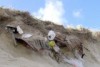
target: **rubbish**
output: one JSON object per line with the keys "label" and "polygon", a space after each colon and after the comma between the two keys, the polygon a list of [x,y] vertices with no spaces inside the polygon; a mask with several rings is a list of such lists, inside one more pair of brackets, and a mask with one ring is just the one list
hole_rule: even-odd
{"label": "rubbish", "polygon": [[[64,35],[58,32],[54,40],[57,44],[59,47],[67,47],[67,50],[71,52],[72,52],[75,57],[80,59],[83,58],[84,54],[83,47],[83,43],[79,38],[74,35],[65,36],[65,38],[63,37]],[[77,51],[76,52],[76,50],[77,50]]]}
{"label": "rubbish", "polygon": [[14,25],[9,25],[9,23],[6,27],[7,31],[9,29],[14,33],[23,34],[24,33],[20,26],[16,25],[18,26]]}
{"label": "rubbish", "polygon": [[54,41],[49,41],[48,45],[52,48],[56,45]]}
{"label": "rubbish", "polygon": [[23,33],[22,38],[29,38],[33,35],[31,34],[24,34]]}
{"label": "rubbish", "polygon": [[56,52],[59,52],[60,50],[60,48],[56,45],[53,47]]}
{"label": "rubbish", "polygon": [[53,40],[54,39],[56,35],[54,31],[50,30],[48,34],[48,38],[49,40]]}
{"label": "rubbish", "polygon": [[21,26],[17,26],[17,30],[19,34],[23,34],[24,33],[23,30],[19,27]]}
{"label": "rubbish", "polygon": [[63,60],[68,63],[74,66],[75,67],[83,67],[83,65],[82,61],[75,59],[71,59],[73,58],[69,59],[65,58]]}

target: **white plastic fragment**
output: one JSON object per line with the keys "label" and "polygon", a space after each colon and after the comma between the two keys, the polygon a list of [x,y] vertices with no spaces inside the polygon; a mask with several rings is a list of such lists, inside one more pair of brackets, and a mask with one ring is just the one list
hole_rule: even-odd
{"label": "white plastic fragment", "polygon": [[33,35],[31,34],[24,34],[23,33],[22,38],[29,38]]}
{"label": "white plastic fragment", "polygon": [[17,26],[17,30],[19,34],[23,34],[24,33],[23,30],[19,27],[21,26]]}
{"label": "white plastic fragment", "polygon": [[77,59],[71,59],[73,58],[69,59],[64,58],[64,61],[74,66],[75,67],[83,67],[83,65],[82,61],[81,61]]}
{"label": "white plastic fragment", "polygon": [[56,52],[59,52],[60,50],[60,48],[56,45],[53,47]]}
{"label": "white plastic fragment", "polygon": [[54,39],[56,35],[54,31],[52,30],[50,30],[48,34],[48,38],[49,40],[53,40]]}

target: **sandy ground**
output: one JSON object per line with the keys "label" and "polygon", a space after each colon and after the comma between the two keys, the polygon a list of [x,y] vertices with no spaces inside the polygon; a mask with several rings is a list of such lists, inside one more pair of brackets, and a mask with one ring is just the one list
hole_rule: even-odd
{"label": "sandy ground", "polygon": [[[55,60],[51,59],[49,56],[45,55],[41,55],[37,53],[36,53],[33,51],[29,49],[28,49],[25,47],[21,45],[19,45],[16,47],[14,47],[14,44],[10,36],[6,35],[8,33],[3,33],[1,34],[0,35],[0,67],[73,67],[73,66],[67,63],[62,63],[58,64]],[[84,57],[84,61],[83,63],[84,67],[100,67],[99,64],[100,66],[100,47],[99,43],[100,45],[99,41],[98,43],[93,43],[87,42],[83,45],[85,46],[85,50],[86,56]]]}

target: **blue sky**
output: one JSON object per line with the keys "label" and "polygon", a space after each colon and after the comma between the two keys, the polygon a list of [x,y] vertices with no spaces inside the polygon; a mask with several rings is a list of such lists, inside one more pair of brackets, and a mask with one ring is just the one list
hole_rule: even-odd
{"label": "blue sky", "polygon": [[81,25],[87,28],[96,29],[100,29],[100,7],[99,9],[100,5],[100,0],[0,0],[0,6],[8,7],[20,10],[28,11],[33,15],[41,19],[46,20],[46,19],[54,22],[58,24],[63,24],[64,26],[71,25],[69,26],[74,26]]}

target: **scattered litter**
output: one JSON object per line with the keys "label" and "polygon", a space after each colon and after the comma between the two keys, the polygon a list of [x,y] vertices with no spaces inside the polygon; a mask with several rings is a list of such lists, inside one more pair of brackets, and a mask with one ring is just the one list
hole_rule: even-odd
{"label": "scattered litter", "polygon": [[23,33],[22,38],[29,38],[33,35],[31,34],[24,34]]}
{"label": "scattered litter", "polygon": [[74,66],[75,67],[83,67],[83,65],[82,61],[81,61],[77,59],[71,59],[73,58],[69,59],[64,58],[64,61]]}
{"label": "scattered litter", "polygon": [[56,45],[55,44],[54,49],[56,52],[59,52],[60,48]]}
{"label": "scattered litter", "polygon": [[50,30],[48,34],[48,38],[49,40],[53,40],[54,39],[56,35],[54,31]]}
{"label": "scattered litter", "polygon": [[23,30],[19,27],[21,26],[17,26],[17,30],[19,34],[23,34]]}

